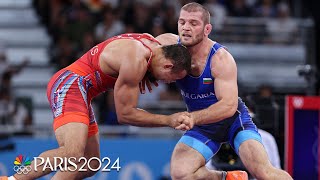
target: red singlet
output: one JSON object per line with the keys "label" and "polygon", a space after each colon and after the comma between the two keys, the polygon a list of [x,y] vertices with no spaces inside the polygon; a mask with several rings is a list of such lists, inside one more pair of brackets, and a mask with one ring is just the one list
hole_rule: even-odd
{"label": "red singlet", "polygon": [[86,53],[71,65],[58,71],[50,80],[47,87],[47,95],[54,117],[53,128],[55,130],[61,126],[70,122],[78,122],[86,124],[89,128],[88,133],[89,137],[97,133],[98,129],[96,121],[91,104],[92,99],[101,93],[113,88],[117,79],[108,75],[103,73],[99,65],[99,58],[101,53],[105,47],[109,43],[115,40],[122,39],[131,39],[140,41],[143,45],[149,49],[151,54],[147,64],[150,64],[152,55],[151,49],[142,42],[141,39],[146,39],[160,43],[152,37],[146,34],[123,34],[111,38],[95,46]]}

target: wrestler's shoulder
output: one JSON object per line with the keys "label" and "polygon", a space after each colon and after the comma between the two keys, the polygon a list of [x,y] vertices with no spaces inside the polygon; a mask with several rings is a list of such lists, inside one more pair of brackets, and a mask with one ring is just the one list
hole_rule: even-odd
{"label": "wrestler's shoulder", "polygon": [[170,33],[165,33],[160,35],[159,35],[154,39],[156,39],[163,45],[168,45],[177,44],[179,36],[178,38],[178,35]]}

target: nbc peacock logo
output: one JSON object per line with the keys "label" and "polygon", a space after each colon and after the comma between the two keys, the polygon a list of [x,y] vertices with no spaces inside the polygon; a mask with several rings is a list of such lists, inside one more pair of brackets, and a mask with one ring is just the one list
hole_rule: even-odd
{"label": "nbc peacock logo", "polygon": [[18,174],[27,174],[32,170],[31,165],[31,161],[29,157],[25,157],[25,159],[23,155],[19,155],[15,158],[13,170]]}

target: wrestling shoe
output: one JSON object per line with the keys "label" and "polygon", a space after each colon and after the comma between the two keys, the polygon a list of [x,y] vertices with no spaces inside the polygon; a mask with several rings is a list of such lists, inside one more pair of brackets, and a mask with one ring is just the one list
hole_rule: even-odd
{"label": "wrestling shoe", "polygon": [[248,180],[248,175],[246,171],[227,171],[226,180]]}

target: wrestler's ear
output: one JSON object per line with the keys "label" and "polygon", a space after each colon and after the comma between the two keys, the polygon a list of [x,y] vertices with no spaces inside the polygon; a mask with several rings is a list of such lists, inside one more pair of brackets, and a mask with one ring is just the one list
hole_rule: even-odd
{"label": "wrestler's ear", "polygon": [[164,65],[164,69],[171,69],[175,66],[171,63],[168,63]]}
{"label": "wrestler's ear", "polygon": [[204,29],[204,33],[207,37],[211,32],[212,28],[212,25],[210,24],[206,24]]}

